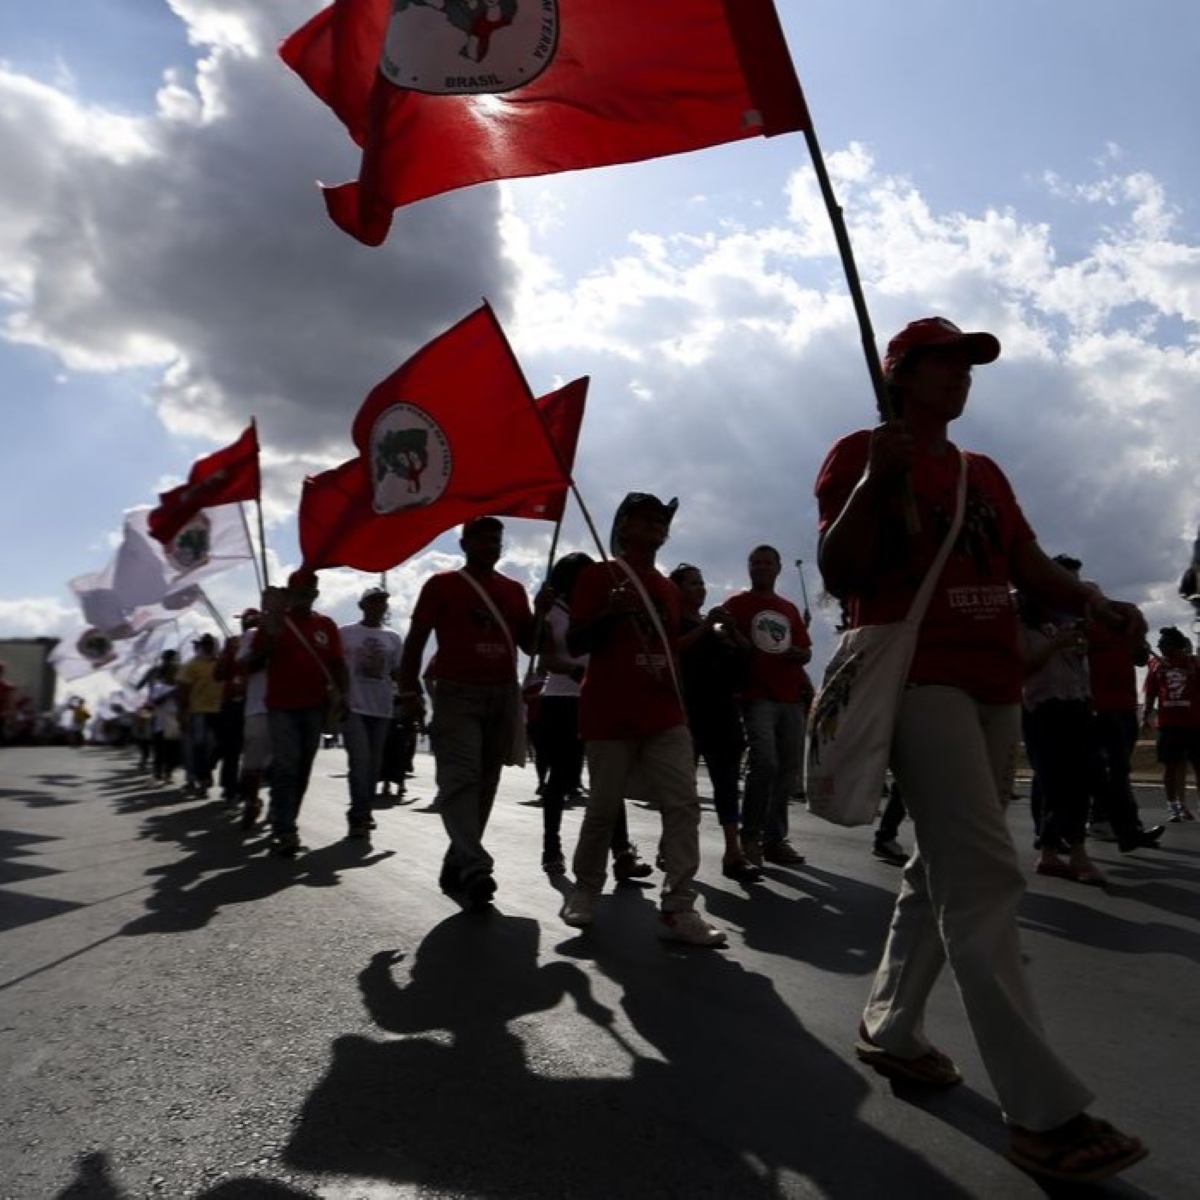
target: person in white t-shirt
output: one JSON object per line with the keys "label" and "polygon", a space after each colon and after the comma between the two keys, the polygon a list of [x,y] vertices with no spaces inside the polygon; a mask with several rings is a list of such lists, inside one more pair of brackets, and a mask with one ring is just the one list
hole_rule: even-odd
{"label": "person in white t-shirt", "polygon": [[363,616],[360,622],[341,627],[340,631],[349,677],[347,711],[341,727],[342,737],[348,758],[349,809],[347,813],[350,838],[368,837],[376,824],[371,814],[372,804],[381,771],[384,748],[393,711],[403,641],[398,634],[384,627],[388,611],[388,592],[381,586],[371,586],[364,591],[358,603]]}
{"label": "person in white t-shirt", "polygon": [[270,765],[271,745],[266,700],[267,674],[264,665],[251,666],[262,614],[256,609],[246,609],[240,616],[243,632],[237,653],[237,663],[246,676],[243,716],[243,742],[238,784],[238,793],[243,805],[241,822],[242,830],[249,831],[255,829],[262,812],[260,790]]}

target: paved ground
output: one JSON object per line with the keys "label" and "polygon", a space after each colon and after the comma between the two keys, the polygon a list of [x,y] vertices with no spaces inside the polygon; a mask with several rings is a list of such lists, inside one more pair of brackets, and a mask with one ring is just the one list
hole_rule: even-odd
{"label": "paved ground", "polygon": [[[0,750],[0,1197],[55,1197],[442,1197],[1035,1197],[1048,1193],[1005,1162],[997,1107],[949,983],[936,994],[929,1021],[941,1045],[964,1066],[966,1085],[932,1100],[894,1088],[853,1061],[851,1038],[883,935],[899,873],[868,855],[869,833],[828,828],[794,808],[794,830],[811,866],[769,870],[766,883],[747,891],[718,876],[719,831],[705,806],[703,906],[732,936],[725,953],[664,948],[653,936],[654,890],[627,885],[602,903],[595,928],[582,936],[558,922],[559,894],[538,871],[540,817],[527,773],[507,771],[490,838],[500,869],[496,912],[466,915],[434,885],[443,838],[431,799],[430,760],[419,756],[413,803],[381,812],[373,845],[343,841],[343,755],[323,751],[301,825],[309,850],[292,863],[267,857],[261,838],[243,839],[217,802],[186,802],[146,785],[117,751]],[[1105,1194],[1163,1198],[1196,1196],[1195,1101],[1200,953],[1200,824],[1169,827],[1164,851],[1123,858],[1108,844],[1096,851],[1114,881],[1108,894],[1064,881],[1033,879],[1023,909],[1026,950],[1051,1036],[1101,1096],[1095,1110],[1148,1138],[1154,1154]],[[630,821],[644,848],[654,846],[655,815],[633,804]],[[1020,843],[1029,844],[1028,809],[1018,802],[1011,816]]]}

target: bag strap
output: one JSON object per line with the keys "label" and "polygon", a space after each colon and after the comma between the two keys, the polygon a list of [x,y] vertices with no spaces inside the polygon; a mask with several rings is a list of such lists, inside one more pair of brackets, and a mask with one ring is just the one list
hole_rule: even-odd
{"label": "bag strap", "polygon": [[682,691],[676,672],[671,645],[656,608],[653,604],[641,580],[631,566],[622,558],[618,556],[613,559],[624,571],[634,586],[658,635],[662,642],[673,686],[680,705],[684,705]]}
{"label": "bag strap", "polygon": [[473,587],[483,601],[502,632],[512,654],[515,666],[519,664],[518,652],[514,639],[506,621],[491,597],[478,581],[462,567],[456,573]]}
{"label": "bag strap", "polygon": [[284,613],[284,623],[296,636],[300,642],[315,660],[325,676],[328,686],[333,688],[337,686],[332,674],[324,660],[290,616]]}
{"label": "bag strap", "polygon": [[967,456],[958,451],[960,466],[954,515],[951,525],[910,606],[905,621],[920,623],[930,603],[935,585],[940,577],[955,541],[961,529],[965,512],[968,468]]}

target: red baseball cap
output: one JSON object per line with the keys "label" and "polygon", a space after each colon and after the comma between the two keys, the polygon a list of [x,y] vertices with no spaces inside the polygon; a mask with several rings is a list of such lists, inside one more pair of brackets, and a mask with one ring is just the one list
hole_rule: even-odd
{"label": "red baseball cap", "polygon": [[883,364],[883,374],[890,379],[910,352],[929,347],[962,346],[967,350],[973,365],[983,365],[995,361],[1001,353],[1000,341],[989,332],[965,332],[944,317],[928,317],[911,322],[892,338],[888,345]]}

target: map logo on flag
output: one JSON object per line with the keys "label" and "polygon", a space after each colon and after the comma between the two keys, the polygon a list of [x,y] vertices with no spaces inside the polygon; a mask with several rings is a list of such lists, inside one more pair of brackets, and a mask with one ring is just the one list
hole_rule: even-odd
{"label": "map logo on flag", "polygon": [[558,0],[396,0],[387,28],[380,65],[380,74],[399,88],[437,95],[462,95],[499,93],[522,87],[538,77],[553,60],[558,40]]}
{"label": "map logo on flag", "polygon": [[117,658],[112,639],[106,634],[95,628],[89,628],[82,633],[76,643],[76,649],[80,655],[97,668],[113,661]]}
{"label": "map logo on flag", "polygon": [[182,573],[196,569],[208,563],[211,555],[212,537],[212,524],[206,512],[201,511],[186,524],[167,544],[164,551],[167,562]]}
{"label": "map logo on flag", "polygon": [[373,490],[373,508],[378,514],[393,513],[434,503],[442,496],[450,479],[453,461],[449,441],[440,425],[424,409],[409,403],[397,403],[384,409],[372,425],[368,440]]}

